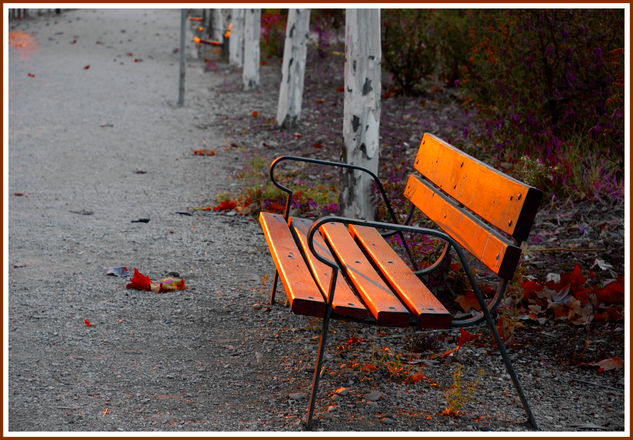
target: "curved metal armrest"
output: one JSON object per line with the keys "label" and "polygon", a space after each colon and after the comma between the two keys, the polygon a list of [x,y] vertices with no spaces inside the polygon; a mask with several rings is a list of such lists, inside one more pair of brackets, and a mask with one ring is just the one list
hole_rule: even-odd
{"label": "curved metal armrest", "polygon": [[380,192],[388,211],[392,221],[398,223],[383,186],[378,177],[375,173],[368,169],[360,166],[339,162],[293,156],[279,156],[270,164],[270,177],[273,184],[280,189],[288,194],[284,215],[285,219],[288,219],[290,207],[293,191],[277,181],[274,174],[274,168],[283,161],[293,161],[317,164],[320,165],[331,166],[359,171],[366,173],[374,180]]}

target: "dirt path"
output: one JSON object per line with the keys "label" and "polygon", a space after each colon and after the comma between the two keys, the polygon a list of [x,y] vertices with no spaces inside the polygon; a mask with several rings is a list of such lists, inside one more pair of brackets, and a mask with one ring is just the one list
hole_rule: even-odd
{"label": "dirt path", "polygon": [[[9,48],[8,295],[4,295],[8,314],[8,431],[296,431],[304,417],[319,329],[318,321],[289,314],[286,308],[259,306],[268,296],[263,277],[271,274],[272,264],[258,224],[250,218],[191,209],[214,205],[216,193],[231,188],[230,171],[241,166],[242,155],[214,122],[216,115],[249,114],[264,102],[274,102],[275,91],[263,86],[255,101],[252,95],[227,93],[226,82],[239,83],[239,73],[222,64],[212,74],[204,73],[205,63],[188,53],[185,106],[177,108],[179,10],[68,10],[57,16],[44,16],[12,23],[10,31],[28,45]],[[330,431],[437,431],[526,430],[523,412],[498,357],[485,346],[464,347],[454,360],[425,362],[424,380],[408,385],[363,370],[362,363],[385,348],[395,351],[420,335],[405,331],[376,330],[336,321],[316,415],[318,429]],[[549,361],[557,341],[542,337],[540,350],[512,354],[543,430],[562,431],[592,430],[617,431],[624,427],[622,384],[618,378],[599,376],[594,371],[564,368]],[[186,280],[187,290],[162,294],[126,289],[127,279],[104,275],[104,267],[135,267],[155,281],[175,273]],[[462,417],[440,417],[457,363],[464,365],[464,384],[484,373],[479,395],[465,405]],[[453,347],[458,332],[425,335],[429,351]],[[215,148],[216,156],[193,156],[194,149]]]}

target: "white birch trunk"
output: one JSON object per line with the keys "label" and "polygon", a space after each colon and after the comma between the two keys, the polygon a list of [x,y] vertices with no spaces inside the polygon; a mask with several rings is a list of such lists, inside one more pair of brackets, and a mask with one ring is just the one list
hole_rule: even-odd
{"label": "white birch trunk", "polygon": [[244,43],[244,23],[245,9],[233,9],[232,14],[232,23],[231,32],[229,40],[229,60],[230,64],[239,67],[243,67],[244,51],[243,53]]}
{"label": "white birch trunk", "polygon": [[221,44],[223,43],[225,26],[224,19],[224,15],[221,9],[212,9],[211,20],[211,39],[217,41]]}
{"label": "white birch trunk", "polygon": [[[346,9],[346,54],[344,84],[343,158],[346,163],[365,167],[378,175],[381,78],[380,9]],[[343,176],[340,201],[342,215],[356,218],[375,219],[376,205],[371,196],[371,179],[367,174],[356,171],[344,171]]]}
{"label": "white birch trunk", "polygon": [[261,9],[246,9],[245,13],[244,32],[244,57],[243,76],[244,90],[258,89],[260,82],[260,47],[261,25]]}
{"label": "white birch trunk", "polygon": [[310,9],[289,9],[287,21],[282,68],[282,77],[279,95],[277,117],[277,124],[282,127],[287,128],[293,127],[300,117],[301,112],[307,49],[307,43],[309,35]]}

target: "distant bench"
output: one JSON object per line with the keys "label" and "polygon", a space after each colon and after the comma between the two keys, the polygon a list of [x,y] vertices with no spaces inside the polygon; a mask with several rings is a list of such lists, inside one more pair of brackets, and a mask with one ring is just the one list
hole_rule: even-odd
{"label": "distant bench", "polygon": [[[311,428],[329,322],[332,317],[350,319],[386,326],[432,328],[464,327],[486,321],[498,347],[531,424],[537,430],[537,425],[492,317],[519,263],[521,254],[520,244],[528,238],[542,195],[541,191],[508,176],[430,134],[424,134],[413,167],[420,175],[410,174],[403,196],[412,203],[410,215],[405,224],[398,224],[383,187],[376,175],[367,169],[353,165],[299,157],[283,156],[274,160],[270,168],[271,181],[288,194],[284,215],[262,212],[259,218],[276,269],[271,295],[273,305],[278,279],[282,282],[292,311],[296,314],[323,317],[323,327],[307,417],[307,428]],[[297,161],[350,169],[369,174],[375,181],[391,218],[389,223],[330,216],[313,221],[289,216],[292,192],[275,178],[275,169],[282,161]],[[439,268],[451,249],[455,251],[473,288],[481,310],[471,316],[455,318],[418,277]],[[394,251],[384,238],[388,230],[392,234],[412,233],[440,238],[445,244],[438,261],[419,271],[407,246],[406,250],[413,269]],[[496,294],[491,299],[482,295],[463,250],[467,251],[499,278]],[[409,225],[414,205],[440,229],[425,228]]]}

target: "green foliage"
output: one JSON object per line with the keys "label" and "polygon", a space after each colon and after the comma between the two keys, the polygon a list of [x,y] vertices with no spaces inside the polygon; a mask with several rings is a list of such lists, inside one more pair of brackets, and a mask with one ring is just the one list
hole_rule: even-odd
{"label": "green foliage", "polygon": [[[244,170],[235,176],[240,182],[240,187],[237,194],[226,192],[218,194],[217,201],[234,201],[236,205],[235,210],[242,214],[256,214],[261,211],[267,211],[283,213],[287,197],[286,193],[274,185],[269,178],[269,160],[261,155],[255,154],[246,160]],[[315,217],[337,211],[338,188],[334,185],[323,184],[315,185],[304,168],[298,167],[287,171],[279,170],[276,175],[280,183],[293,190],[293,198],[291,202],[291,209],[297,214],[306,217]]]}

